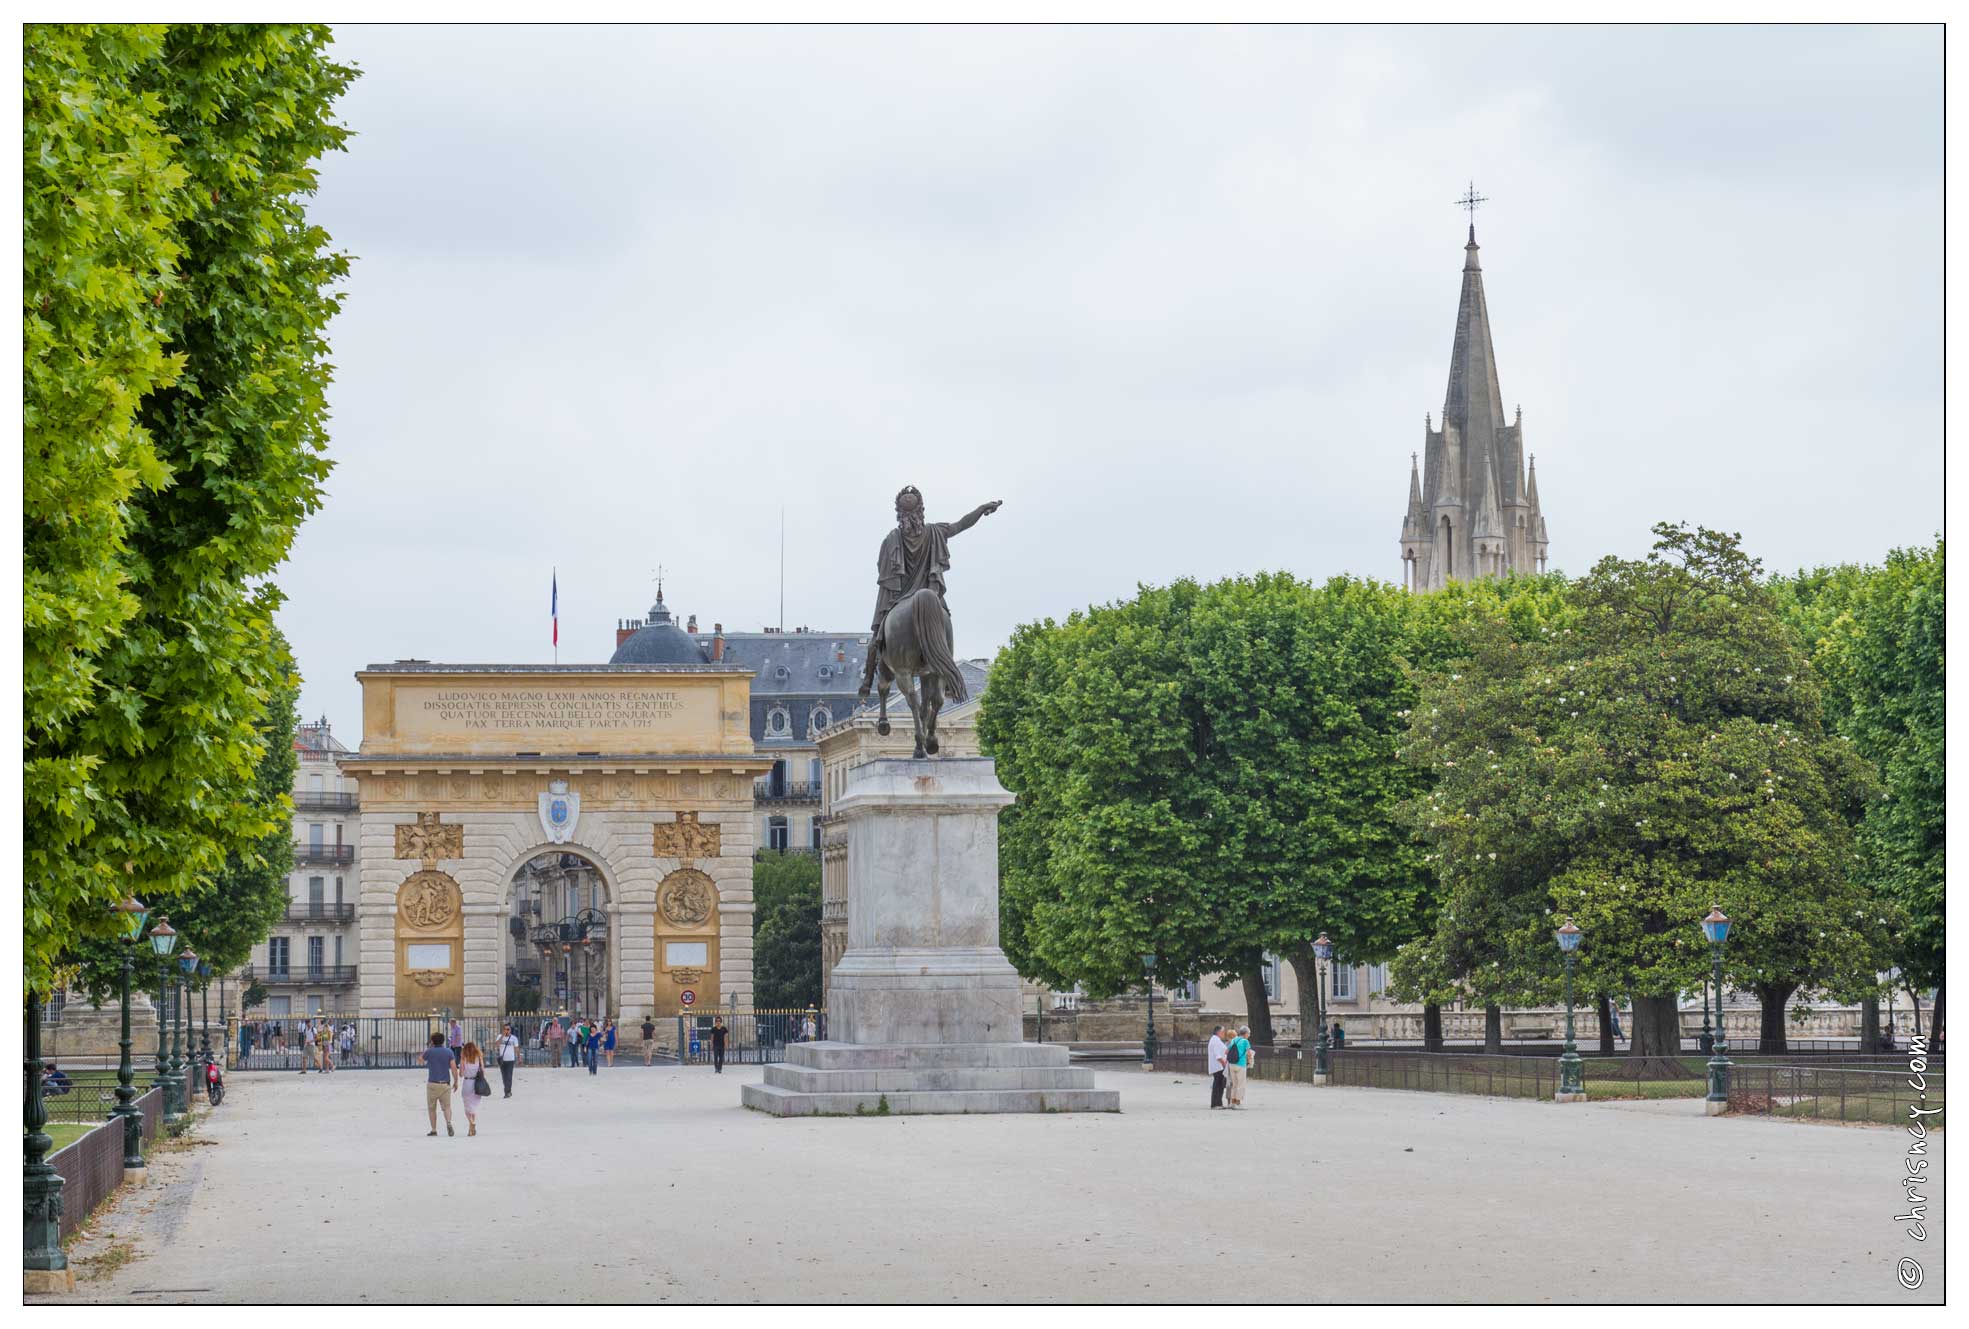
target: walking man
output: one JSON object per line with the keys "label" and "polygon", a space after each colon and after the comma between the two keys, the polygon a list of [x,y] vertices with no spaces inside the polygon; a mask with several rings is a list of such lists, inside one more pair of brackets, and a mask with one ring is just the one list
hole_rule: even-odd
{"label": "walking man", "polygon": [[506,1023],[498,1043],[498,1058],[504,1098],[511,1099],[515,1069],[521,1054],[520,1040],[511,1024]]}
{"label": "walking man", "polygon": [[1212,1080],[1210,1108],[1215,1110],[1223,1107],[1227,1082],[1228,1048],[1222,1037],[1224,1030],[1222,1025],[1213,1026],[1207,1049],[1207,1068]]}
{"label": "walking man", "polygon": [[654,1042],[655,1026],[652,1016],[647,1012],[641,1027],[643,1043],[643,1054],[646,1067],[651,1065],[655,1046]]}
{"label": "walking man", "polygon": [[715,1019],[711,1032],[711,1040],[714,1069],[714,1073],[721,1073],[725,1059],[728,1031],[721,1017]]}
{"label": "walking man", "polygon": [[430,1126],[428,1136],[437,1136],[437,1117],[441,1107],[444,1116],[446,1135],[455,1135],[452,1119],[451,1095],[456,1076],[457,1063],[441,1032],[433,1031],[430,1036],[430,1045],[420,1056],[427,1069],[426,1094],[427,1112]]}
{"label": "walking man", "polygon": [[557,1068],[561,1063],[561,1052],[566,1036],[564,1028],[558,1019],[550,1019],[547,1024],[545,1034],[550,1063]]}

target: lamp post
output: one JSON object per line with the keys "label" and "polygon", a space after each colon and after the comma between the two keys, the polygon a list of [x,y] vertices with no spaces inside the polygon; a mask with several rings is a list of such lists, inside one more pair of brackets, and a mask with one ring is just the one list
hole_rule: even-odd
{"label": "lamp post", "polygon": [[54,1141],[44,1130],[47,1118],[43,1095],[43,1072],[41,1058],[41,994],[30,989],[24,998],[26,1007],[23,1200],[24,1204],[24,1291],[28,1293],[72,1292],[75,1282],[60,1243],[63,1179],[46,1158]]}
{"label": "lamp post", "polygon": [[197,964],[197,974],[200,981],[201,1011],[200,1049],[203,1076],[208,1077],[212,1060],[212,1053],[209,1037],[209,981],[212,973],[209,963],[202,959]]}
{"label": "lamp post", "polygon": [[1334,945],[1323,930],[1312,945],[1316,960],[1316,976],[1315,1009],[1318,1023],[1314,1082],[1317,1086],[1327,1084],[1329,1075],[1329,1044],[1323,1004],[1325,988],[1325,967],[1334,954]]}
{"label": "lamp post", "polygon": [[1154,952],[1146,952],[1141,955],[1145,973],[1145,986],[1147,990],[1147,1022],[1143,1046],[1143,1064],[1145,1070],[1153,1070],[1158,1045],[1154,1020],[1154,973],[1157,957]]}
{"label": "lamp post", "polygon": [[1710,944],[1712,959],[1712,983],[1716,996],[1716,1029],[1711,1058],[1708,1063],[1708,1092],[1705,1102],[1705,1114],[1717,1115],[1727,1111],[1730,1063],[1727,1057],[1727,1042],[1722,1021],[1722,978],[1721,963],[1722,951],[1731,922],[1716,906],[1701,922],[1702,932]]}
{"label": "lamp post", "polygon": [[141,1183],[146,1177],[146,1165],[142,1150],[142,1110],[136,1106],[137,1093],[132,1058],[131,1017],[131,982],[133,974],[135,948],[141,939],[148,911],[134,896],[127,896],[113,907],[124,943],[121,969],[119,1063],[116,1096],[117,1105],[112,1115],[122,1119],[124,1126],[124,1181]]}
{"label": "lamp post", "polygon": [[1583,1083],[1583,1064],[1576,1050],[1575,1035],[1573,980],[1574,956],[1582,937],[1581,932],[1568,917],[1563,926],[1556,931],[1555,938],[1563,954],[1565,975],[1566,1030],[1564,1047],[1559,1062],[1559,1081],[1555,1097],[1557,1102],[1583,1102],[1586,1098]]}
{"label": "lamp post", "polygon": [[[1703,1007],[1703,1022],[1697,1048],[1702,1054],[1707,1055],[1713,1051],[1714,1039],[1710,1015],[1710,997],[1709,976],[1705,975],[1702,981]],[[1680,1051],[1680,1032],[1678,1019],[1678,1038],[1676,1052]]]}
{"label": "lamp post", "polygon": [[[169,980],[167,967],[162,971],[157,992],[157,1015],[158,1045],[155,1058],[152,1086],[163,1089],[163,1106],[167,1117],[171,1115],[170,1070],[168,1055],[168,1025],[170,1007],[168,1001]],[[160,916],[151,928],[149,940],[155,957],[165,961],[172,955],[178,940],[176,932],[169,924],[168,917]]]}
{"label": "lamp post", "polygon": [[173,1068],[177,1113],[182,1115],[190,1112],[190,1067],[192,1054],[189,1021],[189,979],[198,962],[195,950],[187,943],[178,955],[178,975],[174,985],[174,1000],[177,1005],[173,1031]]}

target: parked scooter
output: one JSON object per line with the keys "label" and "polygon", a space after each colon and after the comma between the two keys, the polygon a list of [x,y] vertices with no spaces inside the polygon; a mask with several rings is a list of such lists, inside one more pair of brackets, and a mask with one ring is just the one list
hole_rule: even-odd
{"label": "parked scooter", "polygon": [[215,1107],[222,1102],[225,1091],[221,1066],[217,1059],[207,1063],[206,1072],[206,1086],[209,1103]]}

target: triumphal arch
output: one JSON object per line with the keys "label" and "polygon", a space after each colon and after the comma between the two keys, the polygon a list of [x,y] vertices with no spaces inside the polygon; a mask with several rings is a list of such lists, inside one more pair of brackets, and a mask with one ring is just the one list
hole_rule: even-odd
{"label": "triumphal arch", "polygon": [[549,1007],[576,1004],[634,1025],[644,1016],[753,1001],[753,780],[772,764],[755,753],[749,725],[750,670],[725,664],[500,666],[402,661],[361,670],[363,734],[360,750],[341,761],[363,788],[358,849],[361,1007],[364,1016],[439,1010],[491,1015],[506,1009],[509,972],[535,966]]}

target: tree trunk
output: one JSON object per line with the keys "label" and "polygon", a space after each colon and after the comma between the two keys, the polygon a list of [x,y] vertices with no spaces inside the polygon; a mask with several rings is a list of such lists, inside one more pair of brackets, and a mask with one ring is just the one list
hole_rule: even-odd
{"label": "tree trunk", "polygon": [[1678,999],[1673,996],[1637,996],[1633,997],[1630,1036],[1630,1056],[1666,1059],[1678,1058],[1681,1051],[1681,1025]]}
{"label": "tree trunk", "polygon": [[1754,985],[1760,1004],[1759,1051],[1765,1053],[1783,1053],[1788,1051],[1785,1006],[1796,989],[1796,984]]}
{"label": "tree trunk", "polygon": [[1441,1052],[1443,1048],[1443,1010],[1441,1002],[1425,1001],[1422,1005],[1422,1051],[1427,1052]]}
{"label": "tree trunk", "polygon": [[1284,957],[1292,967],[1296,978],[1300,1027],[1299,1045],[1302,1057],[1316,1046],[1320,1017],[1315,957],[1309,945],[1285,951]]}
{"label": "tree trunk", "polygon": [[1601,1056],[1615,1056],[1616,1048],[1613,1027],[1613,1010],[1610,994],[1601,991],[1596,997],[1596,1013],[1599,1030],[1599,1049]]}
{"label": "tree trunk", "polygon": [[1943,1049],[1945,999],[1945,984],[1938,984],[1931,1019],[1931,1034],[1929,1045],[1931,1055],[1940,1055]]}
{"label": "tree trunk", "polygon": [[1916,1037],[1921,1037],[1923,1033],[1922,1014],[1918,992],[1910,982],[1904,985],[1909,995],[1913,1010],[1913,1032]]}
{"label": "tree trunk", "polygon": [[1264,961],[1262,954],[1254,952],[1247,960],[1242,978],[1251,1042],[1262,1047],[1270,1047],[1274,1040],[1270,1009],[1270,1000],[1265,989],[1262,972]]}
{"label": "tree trunk", "polygon": [[1860,1024],[1858,1050],[1863,1054],[1882,1052],[1881,1037],[1880,1005],[1877,997],[1866,997],[1860,1001]]}
{"label": "tree trunk", "polygon": [[1487,1005],[1484,1009],[1485,1022],[1484,1029],[1484,1052],[1493,1054],[1502,1052],[1502,1018],[1501,1007],[1494,1005]]}

